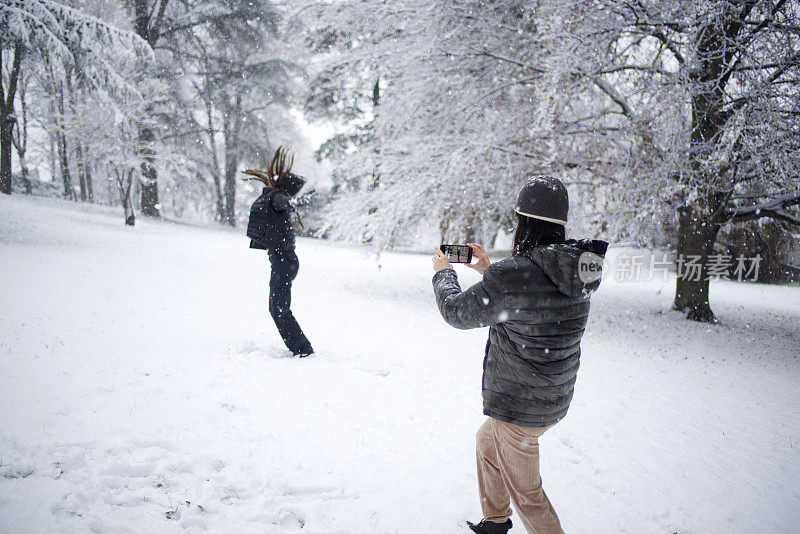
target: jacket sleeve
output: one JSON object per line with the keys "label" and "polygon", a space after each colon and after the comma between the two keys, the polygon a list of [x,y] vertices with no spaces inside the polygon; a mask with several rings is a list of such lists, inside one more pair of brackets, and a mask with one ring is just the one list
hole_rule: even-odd
{"label": "jacket sleeve", "polygon": [[463,329],[476,328],[496,324],[505,321],[508,315],[504,311],[504,293],[498,281],[497,270],[490,266],[485,273],[482,281],[462,292],[457,277],[456,272],[452,269],[445,269],[436,273],[433,278],[434,291],[440,312],[447,323],[456,328]]}
{"label": "jacket sleeve", "polygon": [[280,190],[275,192],[272,198],[272,205],[276,212],[287,212],[290,208],[290,198],[289,194],[284,191]]}

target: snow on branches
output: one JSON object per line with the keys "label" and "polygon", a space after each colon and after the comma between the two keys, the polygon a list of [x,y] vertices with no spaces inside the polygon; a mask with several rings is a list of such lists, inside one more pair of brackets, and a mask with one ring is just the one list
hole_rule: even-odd
{"label": "snow on branches", "polygon": [[119,29],[102,20],[55,0],[4,0],[0,6],[0,44],[3,48],[18,43],[28,50],[36,49],[51,62],[58,62],[78,68],[88,82],[96,88],[116,93],[138,93],[135,84],[120,73],[120,66],[139,61],[148,61],[152,59],[152,51],[149,45],[135,33]]}
{"label": "snow on branches", "polygon": [[721,213],[720,199],[735,206],[739,197],[759,195],[762,201],[798,189],[798,87],[800,43],[797,3],[760,0],[737,2],[730,0],[675,2],[597,0],[567,3],[553,0],[535,2],[455,0],[444,4],[427,0],[403,0],[387,3],[375,0],[352,6],[333,2],[315,20],[328,64],[318,77],[314,103],[365,102],[375,80],[380,77],[380,105],[362,110],[361,122],[348,115],[356,144],[340,150],[338,201],[330,210],[328,234],[391,245],[402,234],[413,235],[421,220],[464,237],[480,226],[490,233],[508,223],[507,216],[514,192],[529,173],[552,173],[570,183],[577,232],[602,232],[612,238],[639,240],[660,235],[659,244],[672,239],[676,209],[690,205],[703,217]]}

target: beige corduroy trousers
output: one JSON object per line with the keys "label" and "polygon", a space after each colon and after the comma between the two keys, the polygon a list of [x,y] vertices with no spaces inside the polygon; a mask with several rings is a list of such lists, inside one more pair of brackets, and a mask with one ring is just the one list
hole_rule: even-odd
{"label": "beige corduroy trousers", "polygon": [[484,519],[499,523],[505,522],[512,515],[511,501],[529,534],[564,534],[558,516],[543,489],[539,466],[539,447],[538,438],[551,427],[527,427],[508,423],[489,417],[477,432],[477,464],[479,491]]}

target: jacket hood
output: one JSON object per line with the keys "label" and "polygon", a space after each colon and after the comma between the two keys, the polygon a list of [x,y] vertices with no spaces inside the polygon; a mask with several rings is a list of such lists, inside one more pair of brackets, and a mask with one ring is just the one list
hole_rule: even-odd
{"label": "jacket hood", "polygon": [[281,179],[283,188],[290,196],[295,196],[302,188],[306,182],[305,178],[298,175],[291,173],[289,173]]}
{"label": "jacket hood", "polygon": [[607,242],[600,240],[577,240],[571,239],[563,243],[536,247],[523,254],[535,263],[556,286],[561,293],[574,298],[587,296],[599,287],[602,269],[602,262],[608,246]]}

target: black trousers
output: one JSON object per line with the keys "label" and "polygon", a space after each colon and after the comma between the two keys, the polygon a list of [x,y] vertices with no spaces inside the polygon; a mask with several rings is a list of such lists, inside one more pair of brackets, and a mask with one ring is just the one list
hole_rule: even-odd
{"label": "black trousers", "polygon": [[286,249],[269,249],[268,253],[271,265],[269,304],[269,311],[284,342],[289,350],[296,354],[313,352],[311,345],[290,310],[291,298],[291,285],[299,270],[299,261],[293,248]]}

